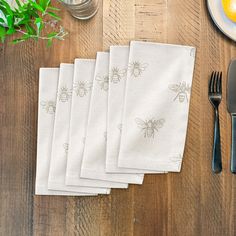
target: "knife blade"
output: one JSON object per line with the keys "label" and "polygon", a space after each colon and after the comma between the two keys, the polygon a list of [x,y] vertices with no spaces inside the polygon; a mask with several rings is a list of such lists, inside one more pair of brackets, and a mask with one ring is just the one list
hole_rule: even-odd
{"label": "knife blade", "polygon": [[231,127],[232,131],[231,138],[231,172],[235,174],[236,174],[236,59],[233,59],[230,64],[228,70],[228,74],[227,93],[227,103],[228,111],[231,115]]}

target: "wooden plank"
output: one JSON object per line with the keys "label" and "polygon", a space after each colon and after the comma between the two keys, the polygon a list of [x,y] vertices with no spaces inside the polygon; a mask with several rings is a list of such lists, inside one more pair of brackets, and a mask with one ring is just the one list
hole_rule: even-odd
{"label": "wooden plank", "polygon": [[[53,235],[57,236],[64,235],[88,235],[95,236],[100,234],[99,230],[101,223],[100,215],[101,209],[101,197],[62,197],[34,196],[34,214],[33,218],[34,226],[34,235]],[[64,42],[57,42],[49,49],[42,47],[41,54],[37,59],[37,73],[39,67],[46,66],[48,67],[57,66],[62,62],[72,63],[76,57],[87,58],[95,58],[97,51],[102,50],[102,5],[101,3],[99,11],[95,17],[89,21],[79,21],[73,18],[69,13],[64,10],[61,12],[63,20],[62,23],[65,29],[70,33]],[[59,6],[55,0],[54,3]],[[38,107],[36,103],[34,107]]]}
{"label": "wooden plank", "polygon": [[117,0],[104,0],[103,15],[103,49],[105,50],[109,49],[109,46],[118,44],[119,45],[127,45],[131,39],[134,39],[135,33],[135,0],[131,0],[127,1],[123,0],[115,1]]}
{"label": "wooden plank", "polygon": [[[220,110],[223,162],[223,173],[217,176],[212,174],[210,169],[213,132],[213,115],[211,106],[207,98],[207,86],[209,76],[212,70],[222,70],[225,78],[228,64],[231,58],[236,56],[235,44],[222,35],[213,24],[207,12],[205,1],[185,0],[104,0],[96,17],[86,22],[76,20],[63,10],[62,12],[63,24],[70,33],[65,42],[56,42],[50,49],[46,49],[42,43],[29,42],[15,46],[5,44],[0,46],[0,123],[1,127],[0,138],[0,174],[1,184],[0,203],[0,235],[57,235],[108,236],[112,235],[133,236],[151,236],[162,235],[175,236],[236,235],[236,192],[235,177],[229,172],[230,152],[230,134],[231,130],[230,117],[227,113],[226,104],[226,78],[223,82],[224,95]],[[75,57],[87,57],[94,58],[97,50],[107,50],[111,44],[128,44],[132,39],[193,45],[197,47],[197,53],[190,112],[188,132],[183,167],[181,174],[155,175],[145,176],[144,186],[130,186],[128,190],[113,190],[111,196],[87,197],[47,197],[33,196],[34,188],[36,145],[38,75],[38,67],[49,66],[58,66],[60,62],[73,62]]]}
{"label": "wooden plank", "polygon": [[38,54],[34,43],[28,43],[15,46],[8,44],[1,44],[0,61],[0,84],[1,88],[0,101],[0,123],[1,127],[0,148],[1,155],[0,162],[0,175],[1,185],[0,200],[1,204],[0,211],[0,235],[32,235],[33,193],[34,160],[36,147],[36,131],[35,127],[36,123],[37,97],[37,87],[35,57],[33,56]]}
{"label": "wooden plank", "polygon": [[[168,2],[168,43],[188,45],[197,47],[196,59],[190,107],[189,121],[188,130],[182,171],[181,174],[169,174],[168,179],[168,186],[170,198],[169,205],[169,214],[168,223],[169,221],[168,235],[200,235],[201,229],[201,200],[200,196],[201,190],[201,126],[201,118],[199,115],[201,107],[200,98],[201,75],[200,64],[201,57],[200,38],[200,30],[201,2],[192,0],[188,1],[172,0]],[[207,101],[207,97],[203,99]]]}
{"label": "wooden plank", "polygon": [[[134,230],[133,235],[137,236],[148,235],[167,235],[168,199],[167,175],[160,175],[146,175],[143,186],[135,188],[134,197]],[[167,0],[136,0],[135,5],[135,40],[141,40],[157,42],[166,42],[167,38]]]}

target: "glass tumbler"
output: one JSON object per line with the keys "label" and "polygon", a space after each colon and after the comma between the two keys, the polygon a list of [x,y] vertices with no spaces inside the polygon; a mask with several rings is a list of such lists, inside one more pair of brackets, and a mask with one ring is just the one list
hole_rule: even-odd
{"label": "glass tumbler", "polygon": [[81,20],[87,20],[91,18],[96,14],[98,10],[99,0],[59,0],[71,14],[74,17]]}

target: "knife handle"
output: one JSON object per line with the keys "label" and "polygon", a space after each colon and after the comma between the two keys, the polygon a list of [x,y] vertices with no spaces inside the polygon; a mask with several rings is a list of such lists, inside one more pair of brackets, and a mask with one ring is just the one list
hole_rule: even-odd
{"label": "knife handle", "polygon": [[231,152],[231,172],[234,174],[236,174],[236,115],[234,114],[233,113],[231,117],[232,121],[232,135]]}
{"label": "knife handle", "polygon": [[[219,115],[218,109],[215,109],[215,118],[214,135],[213,152],[212,167],[212,171],[215,173],[220,173],[222,170],[221,150],[220,132]],[[236,126],[236,123],[235,124]]]}

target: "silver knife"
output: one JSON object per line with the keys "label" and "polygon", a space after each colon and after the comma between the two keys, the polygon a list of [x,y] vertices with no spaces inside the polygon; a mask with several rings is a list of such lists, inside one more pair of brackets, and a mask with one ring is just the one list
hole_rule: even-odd
{"label": "silver knife", "polygon": [[229,66],[228,72],[228,76],[227,95],[227,100],[228,110],[231,115],[232,123],[232,134],[231,153],[231,172],[235,174],[236,174],[236,59],[232,60]]}

